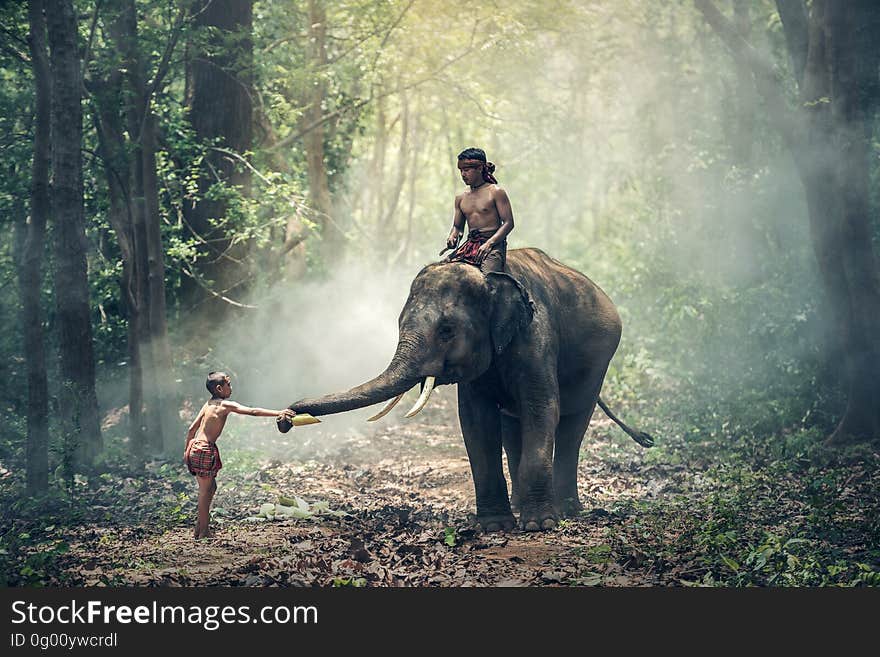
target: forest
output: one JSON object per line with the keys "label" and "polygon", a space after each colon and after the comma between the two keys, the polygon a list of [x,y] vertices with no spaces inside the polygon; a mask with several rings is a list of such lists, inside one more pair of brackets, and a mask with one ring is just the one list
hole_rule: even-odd
{"label": "forest", "polygon": [[[0,584],[7,586],[173,586],[458,587],[462,586],[859,587],[880,585],[880,140],[880,5],[872,0],[519,0],[462,5],[422,0],[8,0],[0,4],[0,273],[0,378]],[[282,435],[272,419],[232,416],[217,444],[224,455],[211,514],[212,538],[193,541],[199,487],[181,459],[188,429],[209,396],[204,381],[211,370],[230,374],[236,402],[267,409],[352,388],[382,372],[396,352],[399,316],[418,272],[441,258],[463,184],[456,155],[470,147],[483,148],[516,218],[508,249],[536,248],[589,277],[613,300],[624,329],[601,389],[602,399],[627,423],[653,435],[653,447],[638,446],[597,408],[576,457],[578,510],[541,531],[482,531],[455,385],[440,385],[420,415],[406,419],[400,409],[368,424],[376,408],[340,413]]]}

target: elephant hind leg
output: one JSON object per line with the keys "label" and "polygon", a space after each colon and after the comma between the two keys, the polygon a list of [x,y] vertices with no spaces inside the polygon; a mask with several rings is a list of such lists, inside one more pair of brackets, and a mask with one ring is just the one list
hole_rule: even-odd
{"label": "elephant hind leg", "polygon": [[587,411],[561,417],[556,433],[556,439],[554,453],[553,474],[555,502],[560,515],[564,517],[577,517],[583,508],[579,500],[577,488],[577,471],[580,447],[585,433],[589,425],[595,406],[595,400]]}

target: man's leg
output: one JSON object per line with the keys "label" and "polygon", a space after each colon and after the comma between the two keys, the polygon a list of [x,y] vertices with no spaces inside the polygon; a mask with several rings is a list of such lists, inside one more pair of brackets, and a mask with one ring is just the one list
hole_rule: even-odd
{"label": "man's leg", "polygon": [[506,258],[506,240],[499,244],[494,246],[487,255],[481,264],[480,269],[484,274],[490,272],[502,272],[505,270]]}
{"label": "man's leg", "polygon": [[[208,505],[208,519],[210,519],[210,509],[212,505],[215,494],[217,490],[216,473],[211,479],[211,487],[209,491]],[[209,536],[209,532],[207,531],[203,534],[203,538]]]}
{"label": "man's leg", "polygon": [[201,538],[207,536],[208,527],[209,521],[210,507],[216,488],[215,477],[209,477],[197,476],[199,488],[198,511],[198,516],[195,534],[195,538]]}

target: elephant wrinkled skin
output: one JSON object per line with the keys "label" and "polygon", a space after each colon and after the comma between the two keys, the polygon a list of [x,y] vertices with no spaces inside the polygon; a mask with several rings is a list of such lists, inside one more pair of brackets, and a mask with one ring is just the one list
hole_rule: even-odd
{"label": "elephant wrinkled skin", "polygon": [[[621,337],[621,321],[613,304],[603,291],[585,276],[555,260],[536,248],[510,250],[507,262],[508,272],[482,274],[476,267],[461,263],[437,263],[426,266],[415,278],[399,320],[399,342],[391,363],[381,375],[344,393],[297,401],[289,406],[295,411],[323,415],[348,411],[396,398],[415,385],[458,384],[459,418],[475,484],[478,526],[487,531],[512,528],[516,524],[511,508],[519,510],[521,528],[531,531],[554,528],[560,516],[575,515],[581,510],[576,482],[579,449],[592,415],[598,399],[606,371]],[[610,417],[644,447],[654,444],[649,435],[628,428],[608,411]],[[502,445],[507,454],[512,486],[510,500],[502,467]],[[291,428],[280,422],[280,431]]]}

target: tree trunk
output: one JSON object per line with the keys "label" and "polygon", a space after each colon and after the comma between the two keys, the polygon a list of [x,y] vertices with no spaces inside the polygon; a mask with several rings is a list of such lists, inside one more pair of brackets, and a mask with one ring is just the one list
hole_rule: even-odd
{"label": "tree trunk", "polygon": [[[408,177],[416,175],[414,166],[415,158],[415,152],[409,145],[410,116],[409,101],[405,90],[401,90],[400,97],[402,105],[401,114],[401,133],[396,160],[393,168],[396,173],[395,180],[389,192],[387,200],[383,205],[385,209],[378,225],[376,235],[388,235],[387,239],[383,241],[386,257],[390,254],[393,247],[399,240],[396,236],[398,225],[396,216],[403,187]],[[406,164],[410,158],[410,151],[412,151],[412,164]]]}
{"label": "tree trunk", "polygon": [[[157,123],[152,107],[152,90],[147,85],[146,60],[140,49],[136,6],[133,0],[124,0],[111,24],[114,43],[123,56],[121,71],[113,71],[111,78],[123,75],[126,83],[126,93],[120,96],[125,115],[128,135],[127,142],[117,127],[116,108],[106,106],[103,111],[104,142],[110,142],[118,151],[115,160],[128,166],[128,189],[126,201],[130,224],[119,229],[120,244],[125,254],[123,239],[129,240],[130,262],[123,276],[132,276],[132,283],[125,293],[129,315],[129,354],[133,364],[130,392],[136,402],[129,407],[132,412],[133,438],[144,431],[153,448],[170,455],[179,449],[180,419],[178,413],[179,406],[172,368],[172,360],[167,331],[164,260],[156,167]],[[146,404],[146,414],[140,418],[136,400],[143,394]],[[163,72],[157,71],[154,77],[159,78]],[[111,201],[115,187],[111,184]]]}
{"label": "tree trunk", "polygon": [[848,401],[843,416],[829,440],[832,444],[880,436],[880,347],[876,343],[876,335],[880,334],[880,280],[871,238],[868,184],[870,125],[867,112],[869,101],[863,92],[877,75],[877,57],[870,33],[872,7],[865,2],[838,3],[816,0],[812,6],[809,18],[808,50],[801,89],[801,104],[806,114],[806,148],[796,155],[807,201],[813,245],[826,293],[830,314],[836,327],[835,344],[831,345],[831,361],[842,364],[842,379]]}
{"label": "tree trunk", "polygon": [[311,78],[306,96],[306,106],[302,120],[305,126],[316,126],[303,135],[306,158],[310,202],[317,215],[317,222],[321,227],[321,243],[322,261],[329,265],[330,261],[336,261],[341,257],[345,237],[334,217],[328,177],[325,161],[325,126],[321,121],[324,112],[323,105],[328,90],[324,77],[327,65],[326,42],[326,11],[323,0],[308,0],[309,32],[307,59]]}
{"label": "tree trunk", "polygon": [[373,145],[371,158],[369,178],[365,186],[368,192],[368,199],[373,200],[365,206],[366,211],[373,214],[365,214],[365,218],[368,222],[373,224],[373,229],[377,235],[384,235],[384,228],[381,224],[384,213],[384,181],[385,159],[388,135],[386,111],[387,99],[384,95],[378,98],[376,102],[376,131],[373,137]]}
{"label": "tree trunk", "polygon": [[[126,164],[127,188],[126,201],[130,224],[128,228],[132,262],[129,272],[133,278],[128,307],[130,311],[129,339],[135,339],[137,346],[137,362],[140,369],[141,385],[130,381],[130,392],[142,393],[145,409],[142,420],[135,430],[145,432],[145,439],[153,451],[160,451],[164,448],[163,406],[159,391],[159,380],[170,371],[170,360],[164,367],[156,360],[151,338],[153,330],[150,324],[151,295],[148,226],[149,222],[145,170],[146,157],[144,151],[145,117],[151,113],[145,80],[146,72],[139,49],[136,6],[131,0],[125,0],[117,5],[118,11],[110,25],[114,44],[122,56],[119,70],[112,73],[113,85],[118,84],[117,75],[124,79],[125,90],[110,97],[117,98],[125,117],[127,136],[122,134],[110,113],[117,111],[113,106],[104,112],[104,127],[108,134],[108,141],[120,145],[115,161],[118,165],[118,174],[122,175],[122,164]],[[134,345],[129,345],[129,358],[134,354]],[[135,418],[139,411],[134,409]]]}
{"label": "tree trunk", "polygon": [[43,322],[41,309],[42,267],[44,254],[47,218],[50,212],[49,173],[51,154],[50,140],[51,90],[51,77],[46,46],[46,25],[43,10],[43,0],[29,0],[29,42],[35,86],[35,131],[31,186],[30,211],[24,242],[19,261],[19,275],[22,310],[22,326],[27,372],[28,394],[26,461],[27,492],[31,494],[48,489],[48,390]]}
{"label": "tree trunk", "polygon": [[799,86],[802,84],[807,58],[809,44],[808,39],[808,17],[804,0],[775,0],[782,24],[792,68],[795,79]]}
{"label": "tree trunk", "polygon": [[[813,0],[807,22],[801,20],[803,5],[791,0],[777,0],[795,70],[803,58],[803,73],[798,110],[792,111],[785,105],[783,93],[770,67],[707,0],[695,0],[698,8],[731,49],[746,58],[755,73],[757,86],[768,107],[771,118],[791,150],[805,191],[812,242],[825,290],[826,316],[838,328],[830,362],[839,363],[848,406],[829,440],[832,444],[880,437],[880,346],[875,338],[880,332],[880,270],[872,243],[868,175],[871,126],[878,96],[877,69],[880,57],[874,36],[880,26],[880,8],[871,0],[843,2]],[[808,34],[797,33],[806,26]]]}
{"label": "tree trunk", "polygon": [[[253,0],[195,0],[192,11],[195,24],[200,30],[199,36],[191,46],[187,84],[191,94],[190,119],[198,138],[204,143],[220,142],[221,147],[242,155],[251,150],[253,139],[253,49],[252,38]],[[251,172],[234,158],[216,151],[209,151],[199,184],[199,200],[184,209],[187,222],[197,241],[198,260],[194,265],[194,272],[202,281],[202,285],[191,279],[184,279],[183,299],[203,311],[209,318],[220,321],[226,316],[231,306],[205,290],[206,285],[219,294],[234,291],[241,295],[251,274],[244,261],[249,247],[245,243],[231,244],[235,225],[226,226],[225,222],[232,209],[224,199],[209,199],[204,196],[218,180],[235,187],[247,198],[251,192]]]}
{"label": "tree trunk", "polygon": [[[422,133],[421,126],[421,114],[420,107],[420,102],[415,112],[415,119],[412,128],[412,160],[410,166],[411,170],[409,177],[408,194],[409,198],[405,230],[398,249],[393,257],[389,261],[389,269],[401,262],[406,266],[410,264],[412,257],[411,250],[414,217],[416,202],[416,182],[418,178],[420,161],[420,154],[423,148],[421,140]],[[426,148],[427,152],[430,152],[430,148]]]}
{"label": "tree trunk", "polygon": [[86,241],[83,203],[81,81],[80,61],[77,49],[77,25],[72,0],[58,0],[47,13],[53,95],[51,116],[53,185],[52,190],[52,213],[56,223],[54,235],[56,265],[54,281],[60,337],[61,385],[60,399],[63,435],[69,448],[74,446],[79,463],[91,467],[102,445],[95,387],[95,370],[89,302],[86,255]]}
{"label": "tree trunk", "polygon": [[145,426],[142,354],[143,328],[143,313],[146,303],[144,288],[145,276],[141,273],[136,245],[133,200],[126,180],[130,180],[130,162],[119,110],[123,107],[120,70],[112,70],[108,81],[95,84],[92,95],[95,107],[94,114],[100,154],[106,174],[110,204],[108,219],[120,246],[123,268],[120,284],[120,294],[126,313],[127,327],[129,391],[129,435],[131,447],[130,466],[135,473],[143,470],[148,432]]}
{"label": "tree trunk", "polygon": [[167,329],[164,258],[161,233],[158,193],[158,181],[156,165],[157,132],[156,117],[152,111],[150,100],[147,96],[141,139],[142,170],[144,179],[147,268],[149,345],[151,350],[153,371],[149,374],[157,384],[158,407],[154,409],[160,420],[163,450],[166,456],[172,456],[179,450],[180,436],[182,429],[179,414],[180,402],[172,367],[173,363]]}
{"label": "tree trunk", "polygon": [[880,438],[880,344],[876,341],[880,331],[880,269],[873,249],[869,181],[869,161],[873,117],[871,110],[875,109],[879,58],[876,36],[880,23],[880,8],[870,0],[852,0],[845,3],[825,1],[827,53],[830,57],[832,115],[837,192],[840,208],[840,234],[844,287],[835,292],[844,296],[847,309],[844,331],[847,359],[847,405],[843,418],[829,440],[834,443],[844,442],[852,438]]}
{"label": "tree trunk", "polygon": [[[736,87],[735,130],[733,148],[733,160],[740,167],[747,168],[751,167],[755,127],[755,114],[757,106],[756,92],[751,69],[745,59],[740,56],[735,56],[737,80]],[[733,0],[736,29],[744,39],[748,39],[751,29],[749,13],[749,0]]]}

